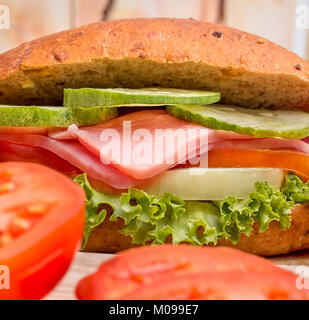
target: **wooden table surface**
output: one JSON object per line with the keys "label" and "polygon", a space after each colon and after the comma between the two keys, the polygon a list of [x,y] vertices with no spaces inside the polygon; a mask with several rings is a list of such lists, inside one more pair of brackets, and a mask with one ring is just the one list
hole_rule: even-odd
{"label": "wooden table surface", "polygon": [[[75,287],[79,280],[85,276],[93,273],[102,262],[113,257],[114,256],[110,254],[90,253],[84,253],[78,252],[68,272],[61,281],[56,287],[45,299],[50,300],[71,300],[76,298],[74,293]],[[276,257],[270,259],[281,267],[295,272],[297,266],[305,266],[309,268],[309,252],[303,252],[291,255]]]}

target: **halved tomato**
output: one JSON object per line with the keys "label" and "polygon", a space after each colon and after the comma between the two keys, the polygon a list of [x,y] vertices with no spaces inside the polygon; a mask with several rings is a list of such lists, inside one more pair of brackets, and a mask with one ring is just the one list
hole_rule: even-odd
{"label": "halved tomato", "polygon": [[[233,249],[229,248],[196,247],[187,245],[180,245],[176,246],[168,245],[159,245],[161,246],[145,247],[131,249],[122,253],[118,256],[102,264],[96,273],[81,280],[77,287],[76,292],[78,299],[90,299],[99,300],[120,299],[124,297],[130,297],[131,292],[133,298],[137,291],[144,286],[150,286],[162,282],[167,283],[174,277],[180,277],[179,280],[190,276],[194,274],[205,273],[224,273],[228,271],[249,272],[263,272],[281,275],[283,280],[287,277],[291,277],[295,280],[296,276],[279,268],[268,260]],[[177,291],[177,287],[182,285],[175,280],[171,285],[170,289],[173,288]]]}
{"label": "halved tomato", "polygon": [[63,173],[67,175],[72,175],[81,173],[81,171],[62,158],[47,150],[37,147],[29,146],[2,141],[0,139],[0,162],[11,161],[31,162],[45,165]]}
{"label": "halved tomato", "polygon": [[0,265],[6,266],[9,271],[9,281],[6,285],[7,289],[3,288],[0,291],[0,299],[40,299],[53,288],[67,270],[76,251],[79,247],[82,235],[84,223],[84,206],[85,196],[81,188],[65,176],[53,170],[39,164],[16,162],[5,162],[0,164]]}

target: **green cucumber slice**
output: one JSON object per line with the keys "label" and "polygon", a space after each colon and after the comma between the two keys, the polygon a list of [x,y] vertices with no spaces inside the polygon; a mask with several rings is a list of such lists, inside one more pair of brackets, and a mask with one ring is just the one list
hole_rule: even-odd
{"label": "green cucumber slice", "polygon": [[202,105],[215,103],[220,100],[220,93],[216,92],[212,92],[195,90],[188,90],[164,88],[123,89],[125,88],[107,89],[101,89],[83,88],[81,89],[64,89],[64,107],[79,107],[108,106],[149,106],[153,105],[158,106],[162,105],[181,104],[188,105],[197,104]]}
{"label": "green cucumber slice", "polygon": [[79,126],[84,126],[98,124],[114,118],[118,116],[117,108],[103,107],[82,108],[82,107],[75,108],[53,107],[25,106],[16,106],[0,105],[0,126],[13,127],[67,127],[72,124],[75,124]]}
{"label": "green cucumber slice", "polygon": [[176,105],[167,107],[167,112],[175,117],[213,129],[231,131],[242,134],[260,138],[265,137],[277,137],[289,139],[301,139],[309,136],[309,113],[293,110],[246,109],[244,108],[226,105],[217,104],[210,106],[192,106]]}

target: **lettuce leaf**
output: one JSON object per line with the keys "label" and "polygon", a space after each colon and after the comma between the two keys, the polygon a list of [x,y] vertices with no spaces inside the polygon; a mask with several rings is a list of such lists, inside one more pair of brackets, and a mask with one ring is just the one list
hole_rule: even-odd
{"label": "lettuce leaf", "polygon": [[305,183],[297,176],[294,174],[289,174],[287,175],[286,176],[286,180],[284,188],[282,190],[283,194],[289,199],[293,201],[295,203],[304,203],[309,201],[309,180]]}
{"label": "lettuce leaf", "polygon": [[288,174],[282,192],[265,182],[256,182],[255,187],[256,191],[251,193],[247,199],[240,200],[233,197],[229,197],[222,201],[213,202],[209,201],[185,201],[171,194],[166,193],[160,196],[150,195],[141,190],[130,188],[126,193],[114,192],[107,188],[103,193],[96,191],[89,182],[85,173],[76,177],[75,181],[86,191],[86,223],[84,233],[83,248],[92,230],[104,221],[107,217],[107,206],[111,207],[113,212],[109,219],[116,222],[119,217],[124,220],[125,227],[119,232],[132,238],[133,243],[140,244],[150,243],[155,244],[163,244],[168,238],[175,244],[184,242],[196,245],[215,244],[221,239],[227,239],[235,243],[239,242],[239,237],[242,233],[249,236],[252,231],[254,222],[259,222],[259,232],[263,232],[268,228],[270,221],[279,221],[281,229],[290,228],[291,210],[295,203],[309,202],[309,183],[303,183],[301,179],[293,174]]}
{"label": "lettuce leaf", "polygon": [[119,196],[111,194],[97,192],[90,184],[85,173],[76,177],[74,181],[78,184],[84,189],[86,197],[86,216],[84,229],[83,236],[82,248],[84,248],[93,229],[101,224],[105,219],[107,215],[106,205],[111,206],[114,211],[120,211],[122,207],[118,206]]}
{"label": "lettuce leaf", "polygon": [[252,192],[247,199],[239,200],[233,197],[230,197],[225,200],[220,202],[220,208],[221,216],[220,220],[223,226],[223,231],[222,236],[226,239],[230,239],[233,243],[237,243],[239,239],[239,235],[243,233],[249,236],[252,231],[254,222],[259,221],[259,232],[264,232],[271,221],[279,221],[281,229],[289,228],[290,224],[290,217],[291,209],[294,205],[293,201],[289,201],[281,191],[271,186],[266,182],[257,182],[255,185],[256,192]]}

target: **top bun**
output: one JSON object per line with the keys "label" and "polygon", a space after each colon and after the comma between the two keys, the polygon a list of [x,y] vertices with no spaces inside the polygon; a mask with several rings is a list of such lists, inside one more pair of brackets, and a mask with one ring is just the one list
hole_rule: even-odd
{"label": "top bun", "polygon": [[159,86],[180,88],[213,90],[221,92],[223,103],[249,107],[282,108],[301,108],[309,111],[309,63],[287,50],[269,41],[247,33],[224,26],[187,19],[136,19],[105,22],[101,22],[55,34],[23,44],[16,48],[0,55],[0,104],[18,104],[57,105],[62,104],[63,88],[95,87],[126,87],[133,88]]}

